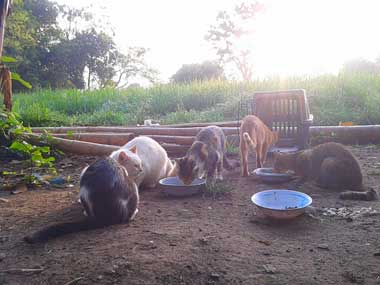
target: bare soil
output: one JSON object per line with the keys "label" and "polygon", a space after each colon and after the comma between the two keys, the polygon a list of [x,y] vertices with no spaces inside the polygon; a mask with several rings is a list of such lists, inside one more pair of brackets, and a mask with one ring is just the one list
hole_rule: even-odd
{"label": "bare soil", "polygon": [[[338,194],[320,189],[312,185],[305,185],[298,189],[313,196],[313,208],[305,215],[289,222],[274,222],[262,217],[250,200],[251,195],[260,190],[275,188],[297,189],[295,182],[280,185],[265,185],[252,178],[241,178],[238,169],[225,175],[225,181],[234,187],[230,193],[213,197],[196,196],[185,198],[171,198],[164,196],[158,189],[142,190],[140,210],[136,219],[130,225],[119,225],[91,231],[72,234],[48,242],[42,245],[29,245],[22,241],[22,237],[48,224],[81,218],[82,213],[81,206],[77,203],[79,174],[84,165],[93,161],[93,157],[66,156],[58,161],[57,167],[60,174],[72,177],[75,187],[59,188],[44,186],[40,189],[7,196],[4,190],[1,197],[8,200],[0,200],[0,284],[352,284],[380,284],[380,202],[344,201],[338,199]],[[380,182],[380,155],[378,146],[351,147],[360,160],[366,177],[366,183],[378,190]],[[0,171],[21,168],[20,164],[1,163]],[[32,272],[22,272],[18,269],[37,269]]]}

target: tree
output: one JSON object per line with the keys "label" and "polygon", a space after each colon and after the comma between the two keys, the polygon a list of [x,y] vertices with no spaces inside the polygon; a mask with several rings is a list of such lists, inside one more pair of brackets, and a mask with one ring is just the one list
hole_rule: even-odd
{"label": "tree", "polygon": [[263,6],[256,2],[245,1],[236,6],[233,12],[222,11],[217,15],[216,24],[211,26],[205,38],[212,46],[215,51],[219,61],[224,66],[231,64],[239,71],[243,80],[251,80],[253,72],[251,48],[249,46],[249,37],[252,33],[252,26],[256,16]]}
{"label": "tree", "polygon": [[148,50],[144,48],[140,47],[129,47],[126,54],[118,53],[117,56],[117,64],[115,68],[115,72],[113,78],[109,78],[109,81],[112,81],[115,87],[123,88],[130,84],[130,79],[139,76],[146,79],[150,82],[153,83],[157,82],[158,71],[148,66],[145,60],[145,57]]}
{"label": "tree", "polygon": [[[33,86],[44,88],[87,88],[111,86],[124,86],[132,76],[139,75],[153,81],[157,73],[148,67],[145,61],[146,48],[130,48],[126,54],[121,53],[114,42],[112,30],[108,24],[104,22],[108,18],[95,19],[89,10],[72,8],[65,5],[59,5],[49,0],[14,0],[14,12],[7,31],[5,46],[5,54],[17,58],[14,68],[22,77],[31,82]],[[16,83],[15,88],[19,87]]]}
{"label": "tree", "polygon": [[200,64],[188,64],[184,65],[171,77],[171,81],[175,83],[189,83],[193,81],[201,81],[215,79],[225,79],[224,71],[222,67],[216,62],[212,61],[206,61]]}
{"label": "tree", "polygon": [[359,58],[348,61],[346,62],[345,62],[342,69],[341,68],[341,72],[346,73],[356,73],[375,74],[379,74],[380,72],[380,67],[379,63],[374,62]]}

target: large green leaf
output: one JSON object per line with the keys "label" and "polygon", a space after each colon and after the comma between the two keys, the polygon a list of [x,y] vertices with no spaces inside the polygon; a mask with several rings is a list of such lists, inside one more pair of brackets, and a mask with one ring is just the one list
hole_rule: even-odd
{"label": "large green leaf", "polygon": [[11,72],[11,76],[12,80],[15,80],[19,82],[25,87],[29,89],[33,88],[32,87],[32,85],[28,82],[22,79],[20,75],[19,74],[15,72]]}
{"label": "large green leaf", "polygon": [[0,59],[1,62],[6,63],[10,63],[17,62],[17,60],[15,58],[7,56],[1,56]]}

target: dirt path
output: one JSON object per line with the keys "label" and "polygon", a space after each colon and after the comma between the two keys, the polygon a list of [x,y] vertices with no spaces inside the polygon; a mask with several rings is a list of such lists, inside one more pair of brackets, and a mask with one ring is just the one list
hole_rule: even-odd
{"label": "dirt path", "polygon": [[[135,221],[128,226],[120,225],[92,231],[73,234],[51,241],[44,245],[31,246],[22,242],[23,236],[47,224],[81,217],[81,207],[76,202],[78,191],[77,187],[67,189],[31,191],[6,197],[10,202],[0,202],[0,273],[0,284],[63,284],[72,281],[76,284],[348,284],[352,283],[371,284],[380,284],[380,202],[362,202],[340,201],[335,193],[328,193],[313,186],[305,186],[301,190],[313,196],[313,205],[316,211],[288,223],[273,223],[261,217],[250,202],[250,196],[260,190],[274,188],[267,185],[261,184],[251,178],[242,179],[237,171],[227,175],[227,181],[235,188],[230,194],[215,198],[198,196],[184,199],[165,198],[157,189],[142,192],[140,210]],[[377,187],[380,183],[380,154],[378,146],[352,148],[363,165],[368,184]],[[58,168],[66,175],[70,173],[76,183],[81,169],[86,162],[91,162],[94,158],[72,157],[60,161]],[[378,212],[351,217],[326,216],[325,208],[346,208],[346,213],[355,209],[371,207]],[[14,268],[31,268],[44,269],[34,273],[2,272]],[[292,182],[275,188],[294,188]]]}

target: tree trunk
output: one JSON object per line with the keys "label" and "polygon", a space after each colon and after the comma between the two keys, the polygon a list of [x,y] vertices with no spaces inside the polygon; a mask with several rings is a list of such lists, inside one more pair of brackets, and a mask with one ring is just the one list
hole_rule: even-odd
{"label": "tree trunk", "polygon": [[[0,68],[1,68],[0,75],[1,89],[0,89],[3,94],[4,98],[4,104],[7,111],[12,111],[12,85],[11,74],[9,70],[6,66],[2,64]],[[6,18],[10,10],[9,6],[13,0],[0,0],[0,58],[2,55],[4,38]]]}
{"label": "tree trunk", "polygon": [[3,94],[4,98],[4,104],[7,111],[12,111],[12,84],[11,73],[8,68],[4,65],[0,64],[0,82],[1,84],[0,89]]}

